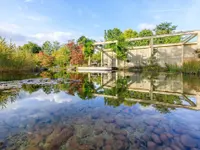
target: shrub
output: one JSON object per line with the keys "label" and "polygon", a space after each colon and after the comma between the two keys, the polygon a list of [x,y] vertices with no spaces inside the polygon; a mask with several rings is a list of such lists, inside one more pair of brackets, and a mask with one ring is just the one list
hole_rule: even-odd
{"label": "shrub", "polygon": [[166,71],[173,72],[181,72],[181,66],[180,68],[177,64],[171,65],[173,64],[165,64],[166,68]]}
{"label": "shrub", "polygon": [[186,62],[183,64],[182,71],[184,73],[199,74],[200,72],[200,61],[195,60],[191,60],[191,61]]}
{"label": "shrub", "polygon": [[6,71],[17,70],[15,71],[24,70],[30,70],[35,68],[35,63],[34,58],[32,53],[25,51],[21,50],[15,46],[15,45],[11,43],[7,43],[6,40],[0,37],[0,71]]}

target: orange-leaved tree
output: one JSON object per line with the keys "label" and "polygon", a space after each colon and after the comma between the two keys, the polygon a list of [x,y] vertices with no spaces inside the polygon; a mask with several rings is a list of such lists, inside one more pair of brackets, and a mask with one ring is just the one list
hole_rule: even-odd
{"label": "orange-leaved tree", "polygon": [[84,61],[84,57],[83,50],[82,51],[83,47],[80,45],[78,45],[73,42],[75,41],[70,41],[66,44],[70,51],[70,64],[73,65],[83,65]]}
{"label": "orange-leaved tree", "polygon": [[37,55],[36,53],[36,59],[37,65],[41,66],[42,67],[46,67],[44,68],[51,67],[53,65],[54,57],[53,57],[49,55],[44,53],[45,52],[40,51]]}

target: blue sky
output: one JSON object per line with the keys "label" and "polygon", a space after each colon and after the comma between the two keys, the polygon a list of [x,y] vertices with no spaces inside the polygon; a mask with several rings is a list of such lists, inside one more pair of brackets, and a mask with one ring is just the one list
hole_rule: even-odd
{"label": "blue sky", "polygon": [[145,28],[151,29],[161,22],[167,21],[172,22],[176,25],[178,25],[178,30],[195,30],[200,29],[200,0],[98,0],[94,1],[90,0],[0,0],[0,36],[10,39],[18,45],[21,45],[30,40],[40,44],[46,40],[52,41],[57,40],[62,43],[66,42],[70,39],[75,39],[82,35],[84,35],[97,40],[103,39],[104,30],[116,27],[121,29],[122,31],[126,29],[131,28],[138,31]]}

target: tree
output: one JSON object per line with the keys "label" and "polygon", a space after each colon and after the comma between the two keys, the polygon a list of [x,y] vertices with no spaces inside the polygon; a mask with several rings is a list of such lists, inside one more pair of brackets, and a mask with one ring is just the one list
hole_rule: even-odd
{"label": "tree", "polygon": [[82,65],[84,62],[84,57],[82,49],[83,49],[81,45],[78,45],[73,42],[75,41],[69,41],[69,42],[66,46],[69,48],[70,52],[70,64],[75,65]]}
{"label": "tree", "polygon": [[82,45],[85,58],[88,58],[92,56],[94,52],[94,48],[93,43],[94,45],[94,40],[84,37],[86,36],[81,36],[77,41],[79,45]]}
{"label": "tree", "polygon": [[[139,32],[139,37],[142,37],[153,36],[153,32],[152,31],[148,29],[145,29]],[[140,46],[145,46],[150,44],[150,40],[149,39],[145,39],[145,40],[138,41],[136,42],[137,44],[135,45]]]}
{"label": "tree", "polygon": [[30,70],[35,68],[35,66],[33,54],[30,50],[22,50],[22,48],[20,47],[16,47],[14,43],[13,45],[10,41],[9,43],[4,39],[0,37],[0,70],[18,70],[16,71],[23,70]]}
{"label": "tree", "polygon": [[94,86],[93,82],[89,82],[87,78],[86,77],[83,81],[82,86],[78,92],[77,93],[77,94],[80,98],[84,100],[88,100],[94,98],[93,94],[95,90],[95,86]]}
{"label": "tree", "polygon": [[91,61],[95,62],[94,61],[98,63],[96,64],[100,64],[101,62],[101,52],[97,51],[99,52],[94,53],[91,58]]}
{"label": "tree", "polygon": [[53,46],[50,41],[45,41],[42,46],[42,49],[44,53],[50,55],[51,54],[53,50]]}
{"label": "tree", "polygon": [[56,50],[60,49],[60,47],[61,47],[59,42],[58,41],[54,41],[53,44],[53,49],[52,47],[53,51],[58,51]]}
{"label": "tree", "polygon": [[42,52],[40,52],[36,55],[36,59],[37,63],[39,66],[47,68],[52,66],[54,61],[54,57],[51,56],[46,54],[45,53],[41,51]]}
{"label": "tree", "polygon": [[[162,23],[156,26],[156,28],[154,30],[156,34],[156,35],[169,34],[173,33],[176,30],[177,26],[173,25],[171,24],[173,23],[165,22],[163,23]],[[170,37],[157,38],[154,40],[154,44],[164,44],[175,43],[179,43],[181,40],[181,36],[172,36]]]}
{"label": "tree", "polygon": [[77,41],[77,42],[79,45],[85,43],[85,41],[88,39],[84,36],[81,36]]}
{"label": "tree", "polygon": [[36,44],[32,42],[27,42],[29,43],[25,44],[21,47],[22,50],[34,53],[39,53],[41,51],[41,47]]}
{"label": "tree", "polygon": [[116,53],[118,59],[122,60],[126,60],[127,56],[127,54],[128,48],[127,48],[129,44],[129,42],[127,42],[122,33],[117,39],[118,41],[116,44],[111,46],[112,50]]}
{"label": "tree", "polygon": [[113,28],[115,29],[110,29],[106,31],[104,36],[106,41],[113,40],[117,40],[119,37],[120,36],[123,34],[121,30],[117,28]]}
{"label": "tree", "polygon": [[58,65],[62,67],[66,66],[70,64],[70,52],[69,48],[65,45],[61,47],[60,48],[59,50],[55,51],[53,51],[55,52],[51,55],[54,56],[55,59],[54,64]]}
{"label": "tree", "polygon": [[152,31],[148,29],[145,29],[139,32],[139,37],[142,37],[153,36],[153,32]]}
{"label": "tree", "polygon": [[132,29],[129,29],[125,30],[123,34],[124,34],[125,39],[136,38],[138,35],[137,31],[133,31]]}
{"label": "tree", "polygon": [[164,34],[168,34],[172,33],[176,30],[177,26],[171,24],[173,23],[170,22],[164,22],[156,26],[156,28],[154,30],[156,34],[157,35]]}

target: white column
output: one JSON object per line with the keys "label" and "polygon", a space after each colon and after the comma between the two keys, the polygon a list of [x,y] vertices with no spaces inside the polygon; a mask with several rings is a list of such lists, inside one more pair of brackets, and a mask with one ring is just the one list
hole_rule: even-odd
{"label": "white column", "polygon": [[200,111],[200,93],[197,93],[196,97],[196,101],[197,109],[199,109]]}
{"label": "white column", "polygon": [[200,50],[200,31],[198,31],[197,38],[197,50]]}
{"label": "white column", "polygon": [[103,65],[103,52],[101,50],[101,68]]}
{"label": "white column", "polygon": [[181,66],[183,66],[184,62],[184,43],[182,46],[182,62]]}

